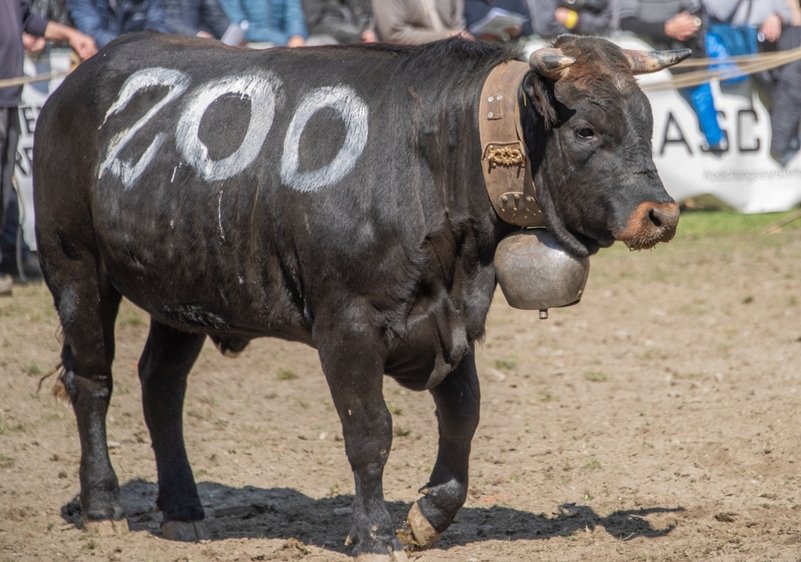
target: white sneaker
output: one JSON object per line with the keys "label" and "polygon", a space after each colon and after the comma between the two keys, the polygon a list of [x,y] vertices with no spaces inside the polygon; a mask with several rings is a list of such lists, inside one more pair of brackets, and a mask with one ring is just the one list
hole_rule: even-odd
{"label": "white sneaker", "polygon": [[12,294],[13,280],[11,276],[6,274],[0,274],[0,296],[9,296]]}

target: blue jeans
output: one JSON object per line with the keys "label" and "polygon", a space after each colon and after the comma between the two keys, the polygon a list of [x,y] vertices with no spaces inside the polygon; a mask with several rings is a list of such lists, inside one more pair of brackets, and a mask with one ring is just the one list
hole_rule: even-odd
{"label": "blue jeans", "polygon": [[692,107],[696,115],[699,125],[699,127],[705,138],[708,146],[713,147],[720,145],[724,138],[723,132],[718,121],[717,111],[714,100],[711,88],[708,82],[700,85],[680,89],[679,92],[682,96]]}

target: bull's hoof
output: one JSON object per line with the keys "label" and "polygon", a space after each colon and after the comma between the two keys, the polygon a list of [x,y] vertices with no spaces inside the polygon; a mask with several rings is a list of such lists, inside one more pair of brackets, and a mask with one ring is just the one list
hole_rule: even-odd
{"label": "bull's hoof", "polygon": [[420,548],[427,548],[434,544],[440,535],[423,514],[417,502],[415,502],[412,506],[407,516],[407,522],[414,545]]}
{"label": "bull's hoof", "polygon": [[408,562],[408,558],[404,550],[393,550],[386,554],[368,553],[360,554],[356,556],[356,562]]}
{"label": "bull's hoof", "polygon": [[82,524],[83,529],[90,533],[102,536],[119,536],[129,533],[128,521],[125,518],[116,520],[110,519],[99,520],[83,519]]}
{"label": "bull's hoof", "polygon": [[196,542],[209,539],[210,535],[203,521],[192,521],[188,522],[182,521],[167,521],[162,524],[162,536],[169,540],[188,542]]}

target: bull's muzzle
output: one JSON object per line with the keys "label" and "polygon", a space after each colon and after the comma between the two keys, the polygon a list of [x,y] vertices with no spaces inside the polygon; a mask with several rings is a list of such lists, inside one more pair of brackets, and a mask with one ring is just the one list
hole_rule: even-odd
{"label": "bull's muzzle", "polygon": [[657,203],[653,202],[643,202],[633,212],[623,229],[614,233],[616,239],[624,242],[632,250],[648,249],[660,242],[669,242],[675,234],[680,215],[679,206],[675,201]]}

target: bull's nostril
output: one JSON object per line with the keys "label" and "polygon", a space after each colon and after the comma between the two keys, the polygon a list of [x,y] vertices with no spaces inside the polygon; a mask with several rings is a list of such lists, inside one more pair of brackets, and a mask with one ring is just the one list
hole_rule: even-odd
{"label": "bull's nostril", "polygon": [[661,204],[657,204],[650,208],[648,212],[648,218],[651,224],[657,228],[664,228],[668,229],[675,228],[678,221],[679,215],[678,206],[674,204],[663,205]]}
{"label": "bull's nostril", "polygon": [[658,227],[662,227],[662,221],[659,210],[653,207],[649,212],[649,218],[652,224]]}

